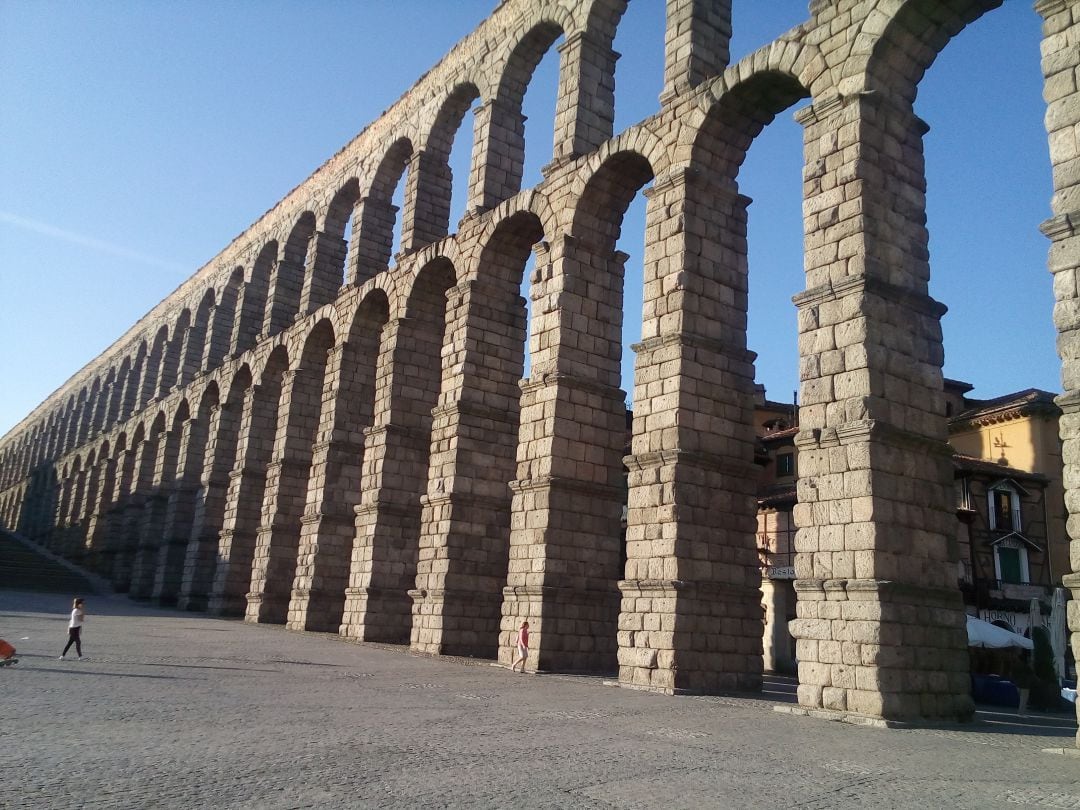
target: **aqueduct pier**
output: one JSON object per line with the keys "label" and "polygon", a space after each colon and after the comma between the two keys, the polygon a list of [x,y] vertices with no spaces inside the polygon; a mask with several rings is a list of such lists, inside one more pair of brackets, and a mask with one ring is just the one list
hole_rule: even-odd
{"label": "aqueduct pier", "polygon": [[[1001,0],[812,0],[806,22],[736,64],[729,64],[730,0],[667,0],[664,90],[654,117],[614,134],[614,35],[627,0],[503,0],[493,13],[386,112],[0,440],[0,522],[109,577],[136,598],[441,653],[507,657],[520,620],[533,624],[533,668],[614,671],[623,685],[674,693],[757,688],[761,681],[762,615],[755,529],[753,356],[746,348],[746,205],[737,185],[738,168],[755,137],[777,114],[802,101],[806,290],[797,296],[801,372],[796,576],[799,701],[806,708],[887,719],[953,718],[970,714],[964,613],[954,571],[952,480],[942,389],[941,305],[929,297],[922,124],[911,107],[922,75],[951,38]],[[1065,393],[1059,398],[1074,570],[1080,560],[1080,0],[1037,0],[1054,189],[1047,235]],[[635,347],[633,442],[624,453],[626,392],[619,390],[624,256],[615,249],[623,213],[643,188],[647,199],[642,340]],[[523,98],[536,64],[561,36],[555,150],[539,186],[522,190]],[[475,121],[466,215],[450,234],[450,145],[469,108]],[[519,292],[532,254],[531,317]],[[1080,609],[1068,612],[1074,650],[1080,638]],[[399,180],[406,188],[401,212],[391,202]],[[1064,581],[1080,597],[1080,574]],[[397,226],[402,251],[390,256]],[[526,341],[532,368],[523,380]]]}

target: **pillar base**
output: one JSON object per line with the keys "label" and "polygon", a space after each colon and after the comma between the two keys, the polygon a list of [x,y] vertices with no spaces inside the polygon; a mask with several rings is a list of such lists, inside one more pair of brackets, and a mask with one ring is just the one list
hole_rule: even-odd
{"label": "pillar base", "polygon": [[246,597],[247,603],[244,615],[245,621],[252,623],[285,624],[288,611],[288,604],[286,599],[255,592],[249,592]]}
{"label": "pillar base", "polygon": [[238,618],[245,616],[247,605],[246,597],[242,596],[216,596],[212,595],[207,602],[206,612],[211,616]]}
{"label": "pillar base", "polygon": [[338,632],[342,622],[345,594],[344,589],[304,588],[294,588],[291,593],[286,626],[289,629],[319,632]]}
{"label": "pillar base", "polygon": [[355,640],[402,644],[409,643],[411,624],[411,601],[406,591],[402,590],[368,587],[346,588],[343,620],[338,632],[341,636]]}
{"label": "pillar base", "polygon": [[522,621],[530,621],[530,654],[525,669],[569,673],[612,673],[617,667],[617,632],[619,593],[613,589],[609,591],[549,586],[504,587],[499,653],[499,662],[508,666],[512,663],[516,634]]}
{"label": "pillar base", "polygon": [[500,594],[480,593],[455,589],[445,590],[418,589],[409,591],[409,596],[413,600],[410,648],[415,651],[439,655],[452,655],[485,658],[493,658],[497,655],[502,598]]}
{"label": "pillar base", "polygon": [[762,621],[759,589],[718,583],[697,583],[678,580],[626,580],[619,583],[622,599],[618,638],[619,685],[667,694],[712,694],[737,691],[760,691],[762,683]]}
{"label": "pillar base", "polygon": [[969,720],[975,711],[970,692],[968,650],[963,607],[959,590],[918,586],[883,580],[832,580],[796,579],[798,618],[789,624],[798,644],[799,704],[803,709],[880,718],[884,720],[916,723]]}

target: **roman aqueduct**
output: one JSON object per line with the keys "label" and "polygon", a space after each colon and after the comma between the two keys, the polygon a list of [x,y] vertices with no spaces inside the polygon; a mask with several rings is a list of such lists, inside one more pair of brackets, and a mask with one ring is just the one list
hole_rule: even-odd
{"label": "roman aqueduct", "polygon": [[[754,689],[761,684],[762,615],[755,527],[753,356],[746,348],[746,204],[736,180],[745,152],[763,127],[794,104],[804,132],[805,291],[797,296],[801,374],[797,552],[799,701],[803,708],[892,720],[970,715],[964,613],[955,577],[953,494],[942,390],[941,305],[929,297],[921,123],[912,108],[920,78],[951,38],[1001,0],[812,0],[806,22],[736,64],[729,64],[730,0],[667,0],[664,89],[656,115],[619,134],[613,133],[614,34],[628,0],[506,0],[385,113],[0,440],[0,522],[103,575],[132,596],[192,610],[411,646],[421,652],[508,658],[511,635],[524,617],[533,624],[533,668],[617,672],[620,684],[670,693]],[[1080,0],[1038,0],[1054,188],[1048,236],[1065,392],[1060,398],[1074,570],[1080,562]],[[624,211],[640,189],[647,195],[643,336],[636,351],[632,451],[624,453],[626,392],[619,389],[624,255],[614,249]],[[522,190],[522,99],[538,60],[562,36],[554,154],[539,186]],[[475,119],[467,214],[450,234],[449,146],[468,109]],[[519,287],[529,255],[535,256],[529,320]],[[1080,642],[1080,610],[1069,612],[1073,646]],[[391,196],[403,176],[406,201],[398,213]],[[1080,598],[1080,575],[1065,580]],[[402,251],[390,256],[396,226]],[[532,368],[523,380],[526,341]]]}

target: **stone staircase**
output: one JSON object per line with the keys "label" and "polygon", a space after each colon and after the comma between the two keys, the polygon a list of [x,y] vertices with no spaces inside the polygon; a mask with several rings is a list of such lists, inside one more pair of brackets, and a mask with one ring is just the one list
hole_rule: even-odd
{"label": "stone staircase", "polygon": [[91,579],[69,564],[62,563],[47,553],[37,550],[8,531],[0,530],[0,589],[46,592],[62,592],[77,595],[101,592]]}

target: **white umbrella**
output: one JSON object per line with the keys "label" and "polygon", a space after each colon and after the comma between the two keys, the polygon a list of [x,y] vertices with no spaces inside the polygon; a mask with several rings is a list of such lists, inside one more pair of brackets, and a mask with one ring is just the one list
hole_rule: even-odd
{"label": "white umbrella", "polygon": [[1023,649],[1032,650],[1034,645],[1031,640],[1020,635],[1009,631],[969,615],[967,615],[967,630],[969,646],[999,649],[1011,647],[1018,647]]}

